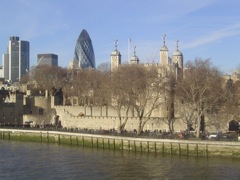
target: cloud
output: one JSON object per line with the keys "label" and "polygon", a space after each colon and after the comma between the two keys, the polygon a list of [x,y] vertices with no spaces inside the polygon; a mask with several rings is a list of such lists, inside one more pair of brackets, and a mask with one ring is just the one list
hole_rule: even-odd
{"label": "cloud", "polygon": [[[191,0],[178,1],[174,0],[168,0],[170,1],[161,2],[159,5],[159,1],[155,7],[153,5],[153,8],[157,8],[156,15],[148,16],[144,17],[146,18],[146,23],[155,23],[160,22],[158,23],[166,22],[170,21],[170,20],[182,17],[189,15],[189,14],[211,5],[216,2],[218,1],[214,0],[203,0],[199,1]],[[159,14],[158,10],[159,11],[161,12]],[[163,7],[161,8],[159,9],[159,7]]]}
{"label": "cloud", "polygon": [[195,48],[196,47],[201,46],[218,41],[225,38],[235,36],[240,34],[240,23],[237,23],[222,29],[214,31],[199,38],[198,38],[191,42],[184,44],[183,47],[185,49]]}

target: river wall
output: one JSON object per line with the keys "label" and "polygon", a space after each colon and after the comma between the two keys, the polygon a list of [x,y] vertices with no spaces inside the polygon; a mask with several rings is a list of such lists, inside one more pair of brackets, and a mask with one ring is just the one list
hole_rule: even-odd
{"label": "river wall", "polygon": [[235,158],[240,159],[240,142],[227,142],[213,141],[191,140],[183,140],[161,139],[155,139],[126,137],[116,136],[99,135],[76,133],[67,132],[51,131],[28,130],[6,129],[0,129],[0,139],[11,140],[31,141],[45,143],[52,143],[65,144],[77,146],[84,146],[88,147],[106,149],[126,151],[130,151],[151,153],[160,154],[168,154],[182,156],[210,157],[231,157]]}

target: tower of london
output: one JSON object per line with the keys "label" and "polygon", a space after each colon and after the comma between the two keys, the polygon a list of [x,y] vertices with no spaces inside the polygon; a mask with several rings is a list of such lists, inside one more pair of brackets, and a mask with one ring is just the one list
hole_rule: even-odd
{"label": "tower of london", "polygon": [[[176,42],[176,50],[173,52],[172,57],[169,57],[169,51],[167,46],[166,45],[166,35],[163,35],[163,45],[160,49],[159,54],[159,63],[145,64],[140,64],[140,60],[136,54],[136,47],[134,47],[134,54],[129,60],[129,64],[138,64],[146,66],[152,66],[150,65],[158,66],[160,75],[164,77],[167,77],[170,73],[174,73],[176,76],[177,77],[182,77],[183,75],[183,55],[181,51],[179,49],[179,41]],[[121,54],[117,48],[117,39],[115,42],[115,49],[111,54],[111,71],[112,71],[121,65]]]}

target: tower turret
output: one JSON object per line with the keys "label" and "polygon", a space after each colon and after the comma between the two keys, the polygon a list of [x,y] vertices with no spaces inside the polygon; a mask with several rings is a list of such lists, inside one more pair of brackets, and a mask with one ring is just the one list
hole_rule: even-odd
{"label": "tower turret", "polygon": [[114,43],[115,45],[115,49],[111,54],[111,71],[113,71],[113,70],[118,68],[118,67],[121,63],[121,55],[119,51],[117,49],[118,40],[116,39]]}
{"label": "tower turret", "polygon": [[131,57],[130,62],[130,64],[139,64],[139,59],[136,55],[136,45],[134,48],[134,55],[135,56]]}
{"label": "tower turret", "polygon": [[163,46],[160,50],[160,64],[163,65],[168,65],[169,64],[168,49],[169,48],[167,48],[165,43],[167,42],[165,42],[166,36],[164,33],[163,38]]}
{"label": "tower turret", "polygon": [[180,69],[183,69],[183,54],[180,52],[178,46],[179,48],[179,42],[177,39],[176,47],[177,45],[176,50],[177,51],[173,52],[172,58],[172,62],[173,64],[177,64]]}

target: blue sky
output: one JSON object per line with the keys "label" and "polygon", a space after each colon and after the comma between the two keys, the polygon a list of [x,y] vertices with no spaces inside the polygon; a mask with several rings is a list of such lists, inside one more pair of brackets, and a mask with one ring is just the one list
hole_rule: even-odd
{"label": "blue sky", "polygon": [[30,42],[30,65],[36,65],[37,58],[37,54],[46,53],[53,53],[59,55],[59,65],[66,68],[73,56],[76,41],[82,29],[86,29],[91,37],[95,53],[96,64],[110,62],[110,54],[114,49],[114,40],[118,38],[118,50],[121,52],[123,61],[127,62],[128,56],[128,38],[131,37],[131,54],[133,54],[133,47],[136,46],[136,53],[139,58],[141,63],[155,62],[159,62],[159,51],[162,46],[162,36],[166,33],[166,44],[169,49],[171,55],[176,48],[176,41],[179,40],[179,48],[184,56],[184,61],[193,60],[198,57],[205,59],[211,58],[212,63],[228,74],[240,65],[240,0],[203,0],[199,1],[195,0],[140,0],[1,0],[0,5],[0,54],[5,53],[10,36],[19,36],[21,40],[25,40]]}

